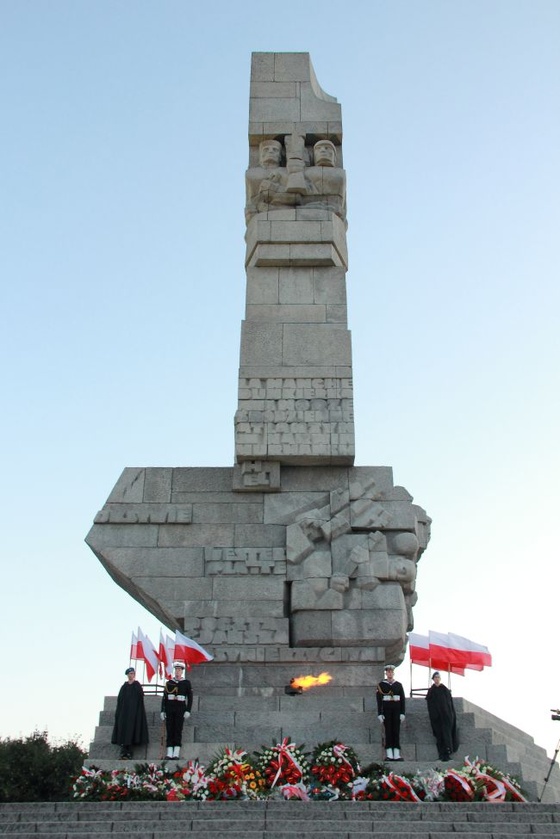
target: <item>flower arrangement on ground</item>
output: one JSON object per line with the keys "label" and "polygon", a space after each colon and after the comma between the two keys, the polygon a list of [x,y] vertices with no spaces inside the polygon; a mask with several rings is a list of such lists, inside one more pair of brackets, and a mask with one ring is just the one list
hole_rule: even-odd
{"label": "flower arrangement on ground", "polygon": [[289,737],[285,737],[282,742],[270,747],[262,747],[261,751],[255,753],[255,765],[264,778],[268,788],[272,789],[286,785],[295,785],[308,782],[310,771],[309,762],[303,745],[299,746],[292,742]]}
{"label": "flower arrangement on ground", "polygon": [[479,759],[466,757],[463,767],[446,769],[432,768],[411,774],[388,772],[386,764],[374,763],[362,768],[355,752],[338,740],[320,744],[313,750],[310,762],[303,746],[298,746],[286,736],[281,742],[256,752],[252,758],[243,749],[226,747],[205,767],[197,761],[191,761],[181,768],[152,763],[138,764],[133,769],[105,771],[95,767],[84,768],[73,784],[73,799],[90,801],[163,800],[179,802],[193,800],[263,799],[273,794],[285,799],[314,800],[376,800],[421,802],[444,801],[476,801],[496,803],[527,800],[517,780]]}
{"label": "flower arrangement on ground", "polygon": [[266,783],[260,771],[249,756],[247,752],[241,749],[230,750],[227,746],[210,764],[206,772],[207,780],[207,793],[205,797],[211,800],[217,800],[235,798],[254,799],[262,797],[266,789]]}
{"label": "flower arrangement on ground", "polygon": [[333,799],[335,798],[352,799],[352,783],[360,771],[359,761],[353,749],[336,740],[320,744],[312,751],[310,772],[316,782],[312,788],[312,797]]}

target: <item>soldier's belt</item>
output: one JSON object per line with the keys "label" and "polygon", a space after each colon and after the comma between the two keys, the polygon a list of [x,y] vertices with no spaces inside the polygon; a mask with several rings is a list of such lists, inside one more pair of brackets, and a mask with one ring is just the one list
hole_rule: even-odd
{"label": "soldier's belt", "polygon": [[186,700],[186,696],[182,695],[168,695],[167,698],[168,701],[180,701],[185,702]]}
{"label": "soldier's belt", "polygon": [[401,697],[399,696],[390,696],[384,695],[383,697],[383,701],[401,701]]}

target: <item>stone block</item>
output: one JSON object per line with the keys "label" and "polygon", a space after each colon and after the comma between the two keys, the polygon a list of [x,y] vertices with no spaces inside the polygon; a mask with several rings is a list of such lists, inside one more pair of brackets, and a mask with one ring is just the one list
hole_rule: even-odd
{"label": "stone block", "polygon": [[128,576],[140,577],[157,574],[161,578],[169,577],[173,578],[178,576],[193,577],[204,576],[204,559],[203,548],[118,548],[111,551],[112,561],[120,572]]}
{"label": "stone block", "polygon": [[280,302],[280,293],[279,286],[280,272],[286,269],[280,269],[276,266],[271,268],[247,269],[247,277],[246,300],[247,305],[272,305]]}
{"label": "stone block", "polygon": [[292,644],[303,646],[320,646],[332,644],[332,611],[318,611],[304,611],[293,613],[291,620],[291,632]]}
{"label": "stone block", "polygon": [[276,363],[277,359],[282,357],[283,335],[283,324],[267,324],[244,321],[242,325],[241,344],[241,356],[246,363],[259,365],[260,369],[265,366]]}
{"label": "stone block", "polygon": [[223,543],[216,542],[213,544],[232,544],[233,547],[252,547],[256,544],[263,547],[285,547],[285,529],[282,525],[270,524],[256,525],[236,524],[234,530],[234,538],[232,543],[222,542]]}
{"label": "stone block", "polygon": [[233,471],[231,467],[180,467],[173,469],[172,500],[175,500],[176,493],[195,492],[231,492],[232,476]]}
{"label": "stone block", "polygon": [[251,56],[251,83],[268,82],[274,81],[275,53],[269,52],[253,52]]}
{"label": "stone block", "polygon": [[336,121],[340,121],[341,105],[335,101],[326,101],[317,97],[315,87],[310,83],[302,83],[300,88],[301,106],[301,112],[306,120]]}
{"label": "stone block", "polygon": [[323,268],[319,269],[313,269],[313,277],[314,303],[324,303],[332,306],[339,305],[346,307],[346,290],[345,273],[343,268]]}
{"label": "stone block", "polygon": [[236,503],[236,498],[232,495],[232,500],[228,503],[222,504],[206,503],[202,502],[193,505],[193,523],[198,524],[227,524],[231,523],[252,524],[258,524],[263,522],[263,502],[257,500],[253,503]]}
{"label": "stone block", "polygon": [[315,283],[315,269],[311,268],[280,268],[278,280],[278,303],[286,305],[323,304],[328,301],[316,300]]}
{"label": "stone block", "polygon": [[94,525],[86,538],[86,542],[97,552],[102,552],[104,548],[115,547],[119,548],[126,547],[156,547],[158,543],[158,535],[159,527],[155,525],[145,525],[141,524],[121,525],[105,524],[101,525]]}
{"label": "stone block", "polygon": [[252,81],[250,88],[250,97],[257,99],[261,98],[265,99],[270,98],[296,98],[298,93],[296,83],[290,82]]}
{"label": "stone block", "polygon": [[312,366],[317,365],[344,365],[351,364],[351,354],[350,335],[343,325],[335,324],[293,324],[289,323],[284,325],[283,340],[283,360],[288,367],[305,364]]}
{"label": "stone block", "polygon": [[332,641],[343,646],[347,644],[357,646],[369,644],[368,639],[375,638],[377,643],[388,645],[400,642],[406,629],[406,613],[393,611],[383,613],[364,609],[359,610],[341,610],[332,614]]}
{"label": "stone block", "polygon": [[310,83],[312,76],[315,83],[317,92],[321,91],[322,95],[326,95],[321,90],[315,77],[309,54],[305,52],[287,52],[283,53],[274,53],[274,80],[277,82],[293,81]]}
{"label": "stone block", "polygon": [[327,321],[327,313],[326,308],[322,305],[308,304],[310,305],[297,305],[248,305],[246,309],[246,316],[248,321],[262,321],[271,323],[278,322],[284,323],[288,322],[305,323],[313,323],[311,322],[324,323]]}
{"label": "stone block", "polygon": [[384,498],[393,490],[393,473],[391,467],[377,466],[379,467],[352,467],[348,473],[350,489],[350,498],[352,501],[362,499],[379,500]]}
{"label": "stone block", "polygon": [[222,576],[212,578],[212,599],[227,601],[277,601],[282,602],[284,594],[284,583],[283,579],[270,576],[255,576],[235,578]]}
{"label": "stone block", "polygon": [[236,525],[231,523],[223,524],[194,524],[188,527],[182,527],[178,525],[167,525],[159,527],[159,535],[158,546],[163,548],[168,547],[195,547],[205,545],[234,545],[234,533]]}
{"label": "stone block", "polygon": [[125,503],[142,502],[143,498],[145,475],[145,469],[141,468],[126,467],[123,471],[107,500],[109,502],[120,502]]}
{"label": "stone block", "polygon": [[147,468],[145,472],[144,497],[144,502],[158,502],[169,503],[171,499],[172,473],[174,471],[170,468]]}

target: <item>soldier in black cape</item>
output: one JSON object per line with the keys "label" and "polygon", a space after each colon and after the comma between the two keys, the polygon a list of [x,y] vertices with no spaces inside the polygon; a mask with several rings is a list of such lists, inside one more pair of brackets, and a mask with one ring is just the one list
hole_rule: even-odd
{"label": "soldier in black cape", "polygon": [[449,761],[453,753],[457,751],[459,744],[457,728],[456,714],[451,693],[447,687],[442,684],[440,674],[437,670],[432,676],[433,683],[427,693],[426,698],[431,726],[435,737],[440,761]]}
{"label": "soldier in black cape", "polygon": [[127,680],[121,687],[118,694],[114,725],[111,742],[120,745],[121,749],[120,759],[131,759],[133,746],[147,744],[149,740],[147,722],[144,704],[144,695],[142,687],[139,682],[135,680],[135,669],[130,667],[125,670]]}

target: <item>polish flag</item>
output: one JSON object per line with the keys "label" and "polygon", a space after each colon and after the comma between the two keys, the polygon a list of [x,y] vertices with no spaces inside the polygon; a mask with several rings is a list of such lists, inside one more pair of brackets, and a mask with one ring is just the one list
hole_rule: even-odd
{"label": "polish flag", "polygon": [[422,664],[429,666],[429,637],[410,632],[408,636],[409,650],[410,658],[412,663]]}
{"label": "polish flag", "polygon": [[[458,675],[464,675],[464,668],[456,663],[451,663],[448,653],[448,649],[432,644],[431,637],[435,633],[430,633],[430,637],[421,635],[414,633],[409,633],[408,637],[409,641],[409,648],[411,663],[431,668],[435,670],[442,670],[446,672],[452,672]],[[443,640],[443,635],[439,640]]]}
{"label": "polish flag", "polygon": [[488,648],[463,637],[452,633],[446,634],[436,632],[429,630],[429,645],[432,662],[443,658],[448,662],[452,672],[457,672],[457,668],[463,671],[469,669],[482,671],[485,666],[491,666],[492,660]]}
{"label": "polish flag", "polygon": [[138,643],[136,634],[133,631],[132,633],[130,651],[130,660],[135,660],[138,658],[137,651],[137,645]]}
{"label": "polish flag", "polygon": [[159,647],[157,655],[159,662],[159,672],[161,676],[171,676],[173,672],[172,663],[173,665],[174,640],[169,636],[164,637],[161,628],[160,633]]}
{"label": "polish flag", "polygon": [[174,658],[185,662],[188,669],[191,664],[196,664],[211,661],[214,657],[209,653],[195,641],[189,638],[176,630],[174,652]]}
{"label": "polish flag", "polygon": [[138,627],[137,658],[145,662],[148,681],[151,681],[157,670],[158,666],[158,657],[155,648],[149,638],[143,634],[142,630]]}
{"label": "polish flag", "polygon": [[492,666],[492,657],[487,647],[455,634],[449,632],[449,638],[455,654],[456,658],[459,658],[467,669],[482,671],[485,666]]}

